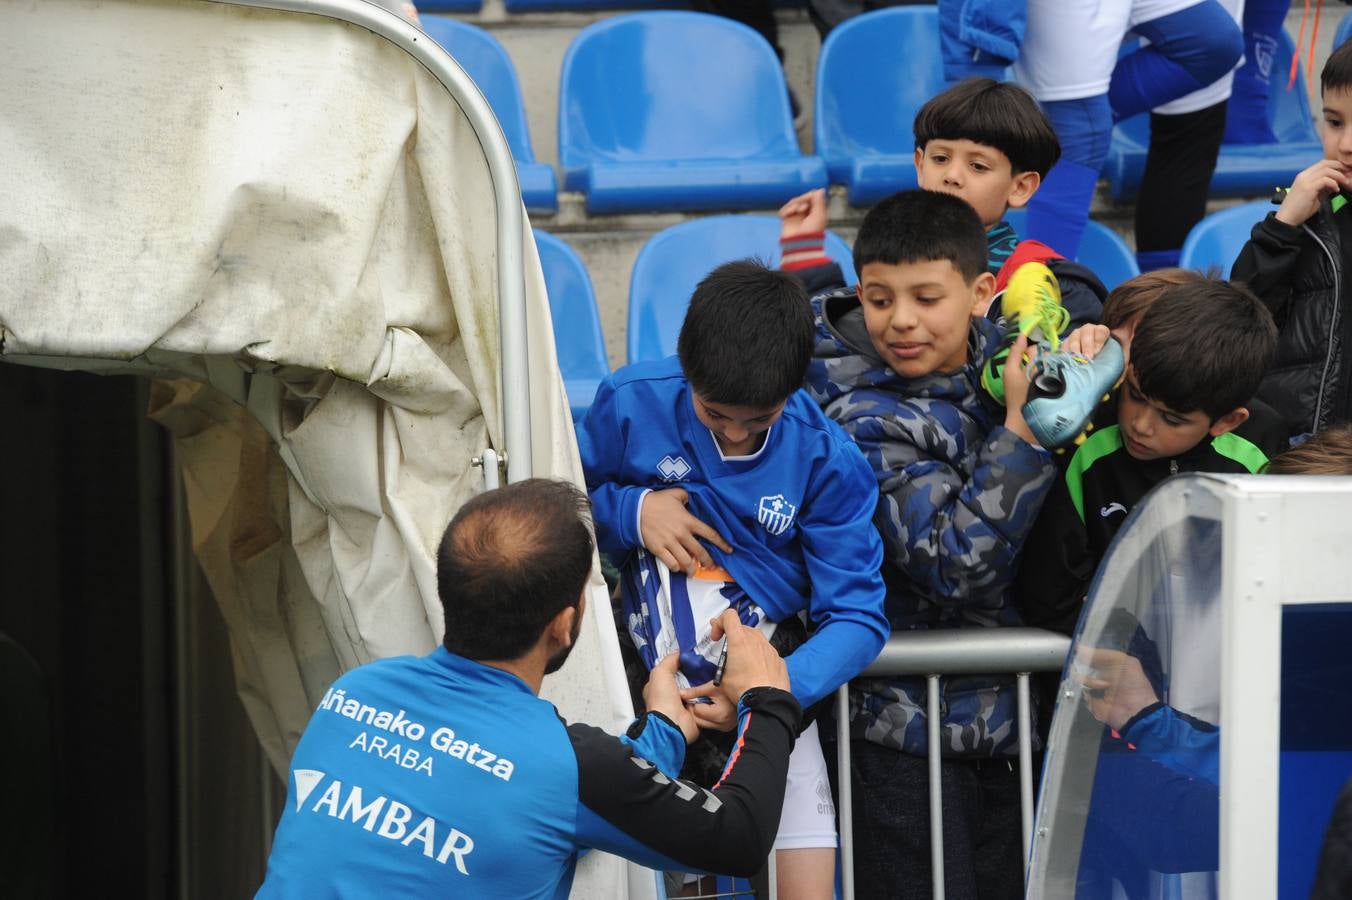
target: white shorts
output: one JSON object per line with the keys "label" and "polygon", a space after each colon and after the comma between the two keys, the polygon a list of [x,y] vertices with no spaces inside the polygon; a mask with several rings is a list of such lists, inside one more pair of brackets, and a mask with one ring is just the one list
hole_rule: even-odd
{"label": "white shorts", "polygon": [[[1117,61],[1118,49],[1127,33],[1135,26],[1194,6],[1203,0],[1034,0],[1028,0],[1027,28],[1014,69],[1015,79],[1041,102],[1090,98],[1106,93]],[[1218,97],[1209,103],[1186,97],[1167,105],[1170,112],[1194,111],[1228,97],[1230,79],[1228,75]],[[1243,0],[1219,0],[1239,21]],[[1198,92],[1206,91],[1216,93],[1213,85]],[[1190,108],[1177,110],[1178,104]]]}
{"label": "white shorts", "polygon": [[835,822],[835,809],[830,788],[827,765],[818,737],[817,725],[815,720],[799,737],[790,756],[783,808],[779,828],[773,846],[775,850],[814,848],[836,848],[838,843]]}

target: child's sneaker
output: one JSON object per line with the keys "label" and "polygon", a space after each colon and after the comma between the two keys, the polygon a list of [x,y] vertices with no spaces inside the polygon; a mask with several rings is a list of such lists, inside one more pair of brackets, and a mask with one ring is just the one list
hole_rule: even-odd
{"label": "child's sneaker", "polygon": [[1124,370],[1124,359],[1121,345],[1110,337],[1092,361],[1078,354],[1061,350],[1041,352],[1033,361],[1029,373],[1030,383],[1028,400],[1023,407],[1023,416],[1033,434],[1043,448],[1054,449],[1082,440],[1084,433],[1092,426],[1090,420],[1096,408],[1111,390]]}
{"label": "child's sneaker", "polygon": [[1019,267],[1010,278],[1001,297],[1001,310],[1006,330],[1003,347],[994,354],[982,371],[981,380],[988,393],[1003,406],[1005,401],[1002,375],[1009,348],[1022,333],[1032,343],[1054,351],[1059,348],[1060,334],[1070,322],[1069,312],[1062,304],[1058,281],[1047,265],[1031,261]]}

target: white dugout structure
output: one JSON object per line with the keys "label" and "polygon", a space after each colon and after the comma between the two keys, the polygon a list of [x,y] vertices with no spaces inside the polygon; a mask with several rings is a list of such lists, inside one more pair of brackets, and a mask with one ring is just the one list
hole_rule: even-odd
{"label": "white dugout structure", "polygon": [[[450,56],[404,19],[362,0],[47,0],[0,4],[0,194],[0,359],[7,363],[152,378],[149,415],[171,432],[188,535],[172,563],[180,574],[200,564],[229,629],[238,693],[274,770],[282,773],[312,709],[339,672],[377,657],[430,651],[442,635],[434,565],[435,544],[455,508],[486,485],[538,475],[582,480],[567,402],[558,370],[545,290],[508,146],[483,96]],[[544,692],[566,717],[620,730],[633,715],[599,569],[577,661],[546,682]],[[596,852],[578,865],[575,897],[652,897],[652,873]],[[189,836],[180,830],[181,885],[191,884]],[[177,714],[185,722],[198,714],[183,699]]]}

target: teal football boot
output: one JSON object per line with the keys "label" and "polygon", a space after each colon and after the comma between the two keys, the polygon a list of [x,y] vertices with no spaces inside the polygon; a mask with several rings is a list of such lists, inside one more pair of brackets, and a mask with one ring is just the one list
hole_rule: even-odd
{"label": "teal football boot", "polygon": [[1041,446],[1050,450],[1081,442],[1092,425],[1091,419],[1095,410],[1111,391],[1123,372],[1124,360],[1122,348],[1116,339],[1110,338],[1092,360],[1065,350],[1042,350],[1029,365],[1029,394],[1022,410],[1025,421]]}

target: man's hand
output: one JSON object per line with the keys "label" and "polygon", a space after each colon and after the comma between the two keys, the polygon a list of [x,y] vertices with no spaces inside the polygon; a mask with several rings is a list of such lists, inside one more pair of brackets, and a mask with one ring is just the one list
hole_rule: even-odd
{"label": "man's hand", "polygon": [[1342,163],[1333,160],[1323,159],[1298,174],[1276,214],[1278,220],[1292,226],[1300,226],[1317,212],[1322,202],[1343,188],[1352,187],[1352,177]]}
{"label": "man's hand", "polygon": [[678,726],[688,744],[699,735],[700,726],[689,707],[683,702],[676,676],[680,655],[673,652],[662,659],[652,670],[643,691],[644,702],[649,711],[661,713]]}
{"label": "man's hand", "polygon": [[[731,701],[724,695],[722,686],[707,682],[705,684],[682,690],[681,698],[691,705],[689,707],[699,727],[724,732],[734,730],[737,722],[737,709],[735,701]],[[709,702],[693,702],[698,698],[707,698]]]}
{"label": "man's hand", "polygon": [[723,637],[727,638],[727,657],[719,691],[735,707],[744,692],[756,687],[768,686],[790,691],[790,683],[787,668],[784,661],[759,630],[742,624],[736,610],[728,609],[711,623],[711,639],[716,641]]}
{"label": "man's hand", "polygon": [[714,564],[710,554],[700,542],[700,538],[706,539],[726,553],[733,553],[732,548],[722,536],[710,526],[687,512],[688,494],[684,488],[672,488],[666,490],[649,492],[643,499],[640,515],[640,536],[644,547],[671,570],[693,574],[698,565],[713,569]]}
{"label": "man's hand", "polygon": [[[1036,347],[1031,348],[1026,336],[1020,335],[1012,347],[1003,369],[1003,381],[1006,409],[1005,427],[1030,444],[1040,446],[1023,417],[1022,408],[1028,397],[1030,383],[1027,371],[1027,367],[1036,354]],[[1024,361],[1025,354],[1029,356],[1029,362]]]}
{"label": "man's hand", "polygon": [[778,214],[781,219],[781,241],[795,240],[806,234],[814,234],[824,232],[827,225],[827,205],[826,190],[819,188],[803,194],[790,200],[781,207]]}
{"label": "man's hand", "polygon": [[1096,719],[1119,731],[1127,722],[1144,708],[1159,701],[1153,687],[1143,671],[1140,661],[1135,657],[1120,651],[1108,649],[1086,649],[1080,651],[1077,662],[1089,668],[1087,673],[1078,676],[1084,688],[1084,697],[1091,713]]}

